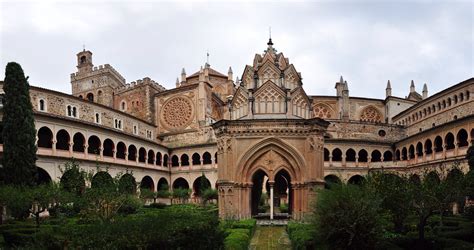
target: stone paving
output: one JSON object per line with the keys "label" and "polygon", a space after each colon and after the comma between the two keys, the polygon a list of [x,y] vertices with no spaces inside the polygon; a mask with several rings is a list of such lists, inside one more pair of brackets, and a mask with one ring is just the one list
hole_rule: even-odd
{"label": "stone paving", "polygon": [[284,250],[291,250],[291,243],[287,233],[286,232],[286,227],[282,226],[262,226],[258,225],[256,230],[251,240],[250,244],[249,249],[254,250],[265,250],[269,249]]}

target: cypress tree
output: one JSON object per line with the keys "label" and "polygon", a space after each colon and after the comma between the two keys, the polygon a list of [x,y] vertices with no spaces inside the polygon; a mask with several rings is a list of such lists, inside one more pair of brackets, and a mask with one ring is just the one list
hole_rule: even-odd
{"label": "cypress tree", "polygon": [[2,133],[4,145],[3,164],[3,175],[5,184],[11,184],[21,186],[36,184],[37,170],[35,163],[36,159],[36,151],[37,149],[35,144],[36,136],[32,106],[29,93],[29,84],[20,65],[14,62],[9,62],[6,67],[4,84],[3,88],[5,93],[5,97],[3,109],[3,133]]}

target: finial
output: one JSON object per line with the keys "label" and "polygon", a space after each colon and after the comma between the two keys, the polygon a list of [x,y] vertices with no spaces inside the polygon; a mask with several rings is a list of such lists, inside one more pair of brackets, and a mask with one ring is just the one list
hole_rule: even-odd
{"label": "finial", "polygon": [[414,80],[411,80],[411,84],[410,87],[414,87],[415,85],[414,84]]}
{"label": "finial", "polygon": [[423,91],[428,91],[427,86],[427,85],[425,82],[423,86]]}
{"label": "finial", "polygon": [[340,79],[340,83],[344,83],[343,76],[341,75]]}
{"label": "finial", "polygon": [[389,89],[391,89],[391,84],[390,80],[388,80],[386,88]]}
{"label": "finial", "polygon": [[85,44],[83,44],[83,53],[85,50]]}
{"label": "finial", "polygon": [[209,65],[209,52],[207,49],[207,53],[206,56],[207,54],[206,65]]}
{"label": "finial", "polygon": [[185,69],[183,66],[181,74],[186,74]]}
{"label": "finial", "polygon": [[230,74],[234,73],[233,72],[231,67],[229,67],[228,73]]}
{"label": "finial", "polygon": [[269,28],[269,40],[267,44],[268,46],[272,46],[273,44],[271,36],[271,25]]}
{"label": "finial", "polygon": [[179,86],[179,78],[177,76],[176,81],[176,86]]}

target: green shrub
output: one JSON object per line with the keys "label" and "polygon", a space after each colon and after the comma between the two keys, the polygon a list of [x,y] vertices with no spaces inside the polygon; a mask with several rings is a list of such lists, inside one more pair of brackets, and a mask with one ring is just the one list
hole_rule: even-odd
{"label": "green shrub", "polygon": [[126,196],[128,197],[124,199],[123,203],[120,207],[118,211],[119,214],[126,215],[136,213],[138,209],[142,206],[142,204],[140,200],[133,196]]}
{"label": "green shrub", "polygon": [[255,228],[256,224],[256,220],[254,219],[246,219],[244,220],[236,221],[232,223],[232,228],[243,228],[250,229],[252,233]]}
{"label": "green shrub", "polygon": [[3,231],[3,236],[6,244],[11,247],[15,247],[19,246],[24,245],[27,243],[33,242],[34,237],[34,233],[38,230],[35,228],[14,228],[7,230]]}
{"label": "green shrub", "polygon": [[281,203],[279,208],[281,213],[288,213],[289,209],[288,204],[284,203]]}
{"label": "green shrub", "polygon": [[311,249],[315,248],[314,238],[316,234],[315,233],[315,229],[313,225],[294,222],[289,222],[287,226],[287,231],[292,244],[293,249]]}
{"label": "green shrub", "polygon": [[147,208],[151,208],[162,209],[168,206],[166,205],[168,204],[157,202],[159,203],[152,203],[147,206]]}
{"label": "green shrub", "polygon": [[329,189],[321,190],[319,194],[315,209],[314,223],[316,227],[318,242],[330,244],[332,247],[344,249],[370,249],[374,247],[378,240],[382,238],[383,227],[382,229],[383,219],[380,208],[380,201],[377,197],[357,186],[353,185],[337,185]]}
{"label": "green shrub", "polygon": [[248,246],[250,242],[250,238],[248,233],[243,232],[242,230],[246,230],[249,231],[246,229],[230,229],[229,231],[228,229],[229,235],[225,238],[224,243],[224,249],[229,250],[244,250],[248,249]]}

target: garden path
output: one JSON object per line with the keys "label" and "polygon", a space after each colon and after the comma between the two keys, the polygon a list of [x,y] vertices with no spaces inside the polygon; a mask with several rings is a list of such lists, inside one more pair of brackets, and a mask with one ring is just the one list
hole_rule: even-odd
{"label": "garden path", "polygon": [[251,240],[250,244],[249,249],[254,250],[265,250],[269,249],[286,250],[291,250],[291,243],[287,233],[284,226],[257,226],[256,230]]}

